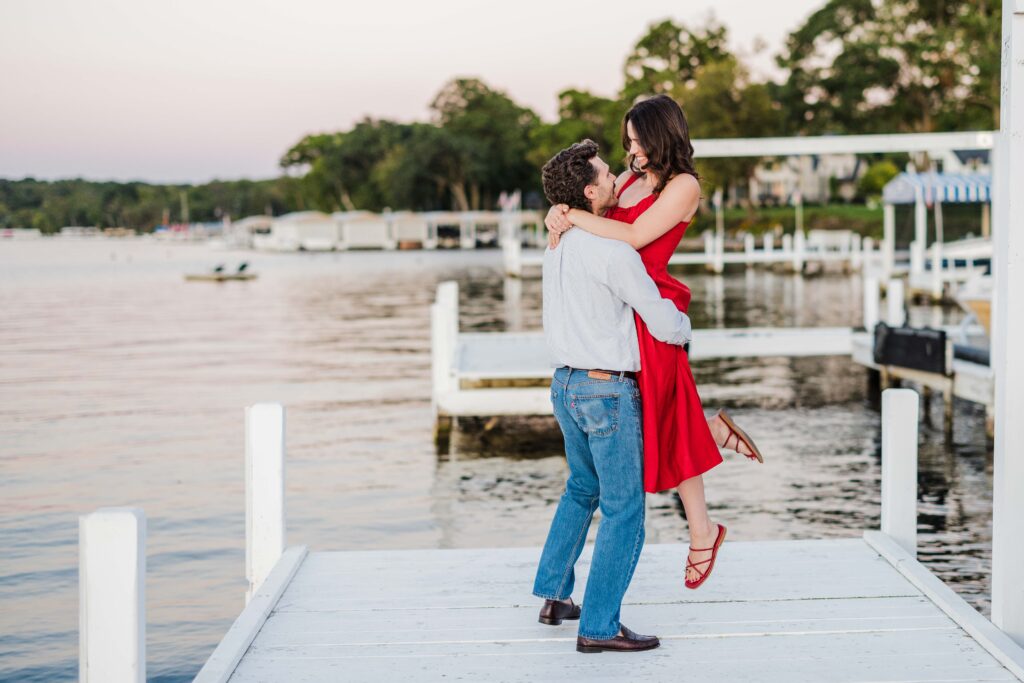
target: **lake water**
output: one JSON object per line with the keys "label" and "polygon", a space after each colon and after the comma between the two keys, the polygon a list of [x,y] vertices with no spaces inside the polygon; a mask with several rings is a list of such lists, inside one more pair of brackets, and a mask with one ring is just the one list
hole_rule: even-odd
{"label": "lake water", "polygon": [[[431,440],[429,307],[438,281],[459,280],[462,328],[483,331],[540,328],[540,281],[505,281],[497,250],[386,253],[268,254],[216,252],[207,247],[140,240],[43,240],[0,245],[0,681],[71,681],[77,679],[77,516],[105,506],[141,506],[148,516],[147,576],[148,668],[150,681],[190,681],[244,604],[244,406],[260,401],[280,401],[288,407],[287,542],[323,550],[541,545],[564,481],[565,469],[558,430],[551,418],[464,421],[448,452],[439,457]],[[704,361],[694,368],[707,412],[727,405],[767,455],[763,466],[733,455],[705,477],[712,517],[729,525],[731,540],[850,537],[879,524],[880,422],[876,397],[868,391],[865,371],[845,358]],[[922,425],[919,489],[919,558],[973,604],[987,613],[990,571],[992,456],[980,407],[958,402],[952,441],[943,434],[941,402],[937,401]],[[678,273],[694,290],[693,327],[856,325],[860,318],[860,279],[839,275],[809,279],[757,270],[735,270],[717,278],[695,270]],[[686,541],[685,521],[674,493],[649,497],[649,542]],[[219,284],[183,281],[183,273],[244,260],[261,275],[256,281]],[[913,317],[930,320],[942,312],[915,308]]]}

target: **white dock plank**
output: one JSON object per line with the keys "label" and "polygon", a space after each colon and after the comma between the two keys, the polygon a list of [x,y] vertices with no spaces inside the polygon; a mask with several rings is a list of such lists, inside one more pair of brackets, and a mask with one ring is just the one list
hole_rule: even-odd
{"label": "white dock plank", "polygon": [[568,626],[561,637],[531,642],[477,642],[413,647],[313,646],[264,649],[255,645],[231,679],[233,683],[288,681],[470,680],[475,681],[582,681],[591,680],[650,681],[813,681],[818,682],[1014,680],[1006,670],[991,663],[990,656],[954,629],[920,631],[705,638],[667,637],[659,649],[644,654],[587,656],[574,653],[574,631]]}
{"label": "white dock plank", "polygon": [[[309,611],[347,609],[507,607],[536,604],[530,592],[540,549],[522,548],[479,550],[426,550],[415,553],[415,567],[407,566],[412,557],[399,551],[356,553],[318,553],[309,558],[277,606],[280,611]],[[859,538],[813,542],[796,541],[725,543],[716,566],[716,581],[710,581],[697,592],[680,589],[686,547],[675,545],[650,545],[645,548],[626,599],[627,604],[729,600],[733,601],[841,598],[917,595],[917,591]],[[582,589],[589,567],[589,547],[577,567],[577,586]],[[361,586],[354,595],[351,586]]]}
{"label": "white dock plank", "polygon": [[[622,620],[637,631],[659,634],[663,647],[644,654],[587,656],[574,652],[576,621],[550,628],[535,621],[540,602],[530,594],[539,548],[396,551],[331,552],[308,555],[232,676],[232,683],[406,680],[531,681],[621,680],[628,681],[833,681],[839,683],[877,681],[982,681],[1015,680],[1011,673],[862,538],[811,541],[725,542],[713,578],[697,592],[681,586],[685,545],[649,545],[645,550],[623,607]],[[579,563],[576,595],[580,600],[588,566],[589,547]]]}

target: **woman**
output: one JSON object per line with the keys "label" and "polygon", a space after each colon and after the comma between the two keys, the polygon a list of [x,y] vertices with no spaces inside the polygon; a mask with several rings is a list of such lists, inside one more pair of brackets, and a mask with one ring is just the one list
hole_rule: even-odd
{"label": "woman", "polygon": [[[561,205],[552,208],[545,220],[554,240],[573,224],[598,236],[626,241],[638,250],[661,295],[674,301],[680,310],[686,313],[691,299],[690,289],[667,273],[668,261],[697,210],[701,194],[686,119],[677,102],[661,94],[633,105],[622,122],[622,141],[629,167],[616,181],[619,204],[603,217]],[[763,458],[753,441],[722,411],[709,421],[705,419],[685,350],[656,340],[639,317],[635,318],[641,354],[641,370],[637,377],[643,404],[645,491],[654,492],[676,487],[683,503],[691,535],[685,586],[696,589],[708,578],[727,529],[723,524],[712,524],[707,511],[702,474],[721,462],[720,445],[763,463]]]}

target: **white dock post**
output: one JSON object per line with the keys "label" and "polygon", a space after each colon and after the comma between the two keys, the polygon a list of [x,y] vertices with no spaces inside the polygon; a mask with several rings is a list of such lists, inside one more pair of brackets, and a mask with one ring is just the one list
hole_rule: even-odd
{"label": "white dock post", "polygon": [[457,389],[452,371],[452,363],[458,335],[458,284],[454,281],[446,281],[438,284],[436,298],[431,310],[432,365],[434,409],[436,415],[437,409],[437,396]]}
{"label": "white dock post", "polygon": [[773,235],[770,233],[765,233],[763,236],[763,249],[766,256],[770,256],[773,251]]}
{"label": "white dock post", "polygon": [[887,281],[886,290],[886,298],[887,310],[886,321],[891,326],[902,326],[906,320],[904,281],[899,278],[892,278]]}
{"label": "white dock post", "polygon": [[943,264],[942,243],[937,241],[931,245],[931,250],[930,294],[933,301],[938,301],[942,298],[943,290]]}
{"label": "white dock post", "polygon": [[104,508],[79,518],[79,679],[81,683],[144,683],[146,679],[145,580],[146,566],[146,519],[142,510],[133,508]]}
{"label": "white dock post", "polygon": [[915,391],[908,389],[886,389],[882,396],[882,464],[881,499],[881,531],[891,537],[911,555],[916,557],[917,546],[917,481],[919,398]]}
{"label": "white dock post", "polygon": [[895,206],[889,203],[885,203],[883,213],[883,242],[882,253],[883,259],[882,276],[886,279],[890,277],[894,269],[895,251]]}
{"label": "white dock post", "polygon": [[915,189],[915,205],[914,209],[915,223],[915,235],[914,242],[917,246],[917,254],[918,258],[917,263],[918,270],[914,270],[915,264],[914,244],[911,245],[911,274],[920,273],[924,273],[925,263],[924,255],[927,253],[927,215],[926,208],[922,191],[919,187]]}
{"label": "white dock post", "polygon": [[716,215],[715,246],[715,251],[713,267],[713,272],[719,274],[723,272],[724,268],[724,242],[725,238],[724,229],[724,219],[723,196],[722,189],[718,188],[715,193]]}
{"label": "white dock post", "polygon": [[850,237],[848,258],[850,259],[850,267],[855,270],[860,270],[863,264],[864,253],[862,250],[862,245],[863,241],[861,235],[853,233]]}
{"label": "white dock post", "polygon": [[260,403],[246,408],[246,572],[249,585],[246,596],[247,603],[259,588],[280,558],[285,546],[285,409],[280,403]]}
{"label": "white dock post", "polygon": [[752,267],[754,262],[755,240],[754,236],[748,233],[744,237],[744,253],[747,267]]}
{"label": "white dock post", "polygon": [[880,292],[879,281],[873,277],[865,277],[863,280],[863,326],[868,332],[872,332],[879,321],[880,297]]}
{"label": "white dock post", "polygon": [[793,245],[792,267],[795,272],[800,273],[803,271],[806,249],[806,238],[803,230],[799,230],[794,234]]}
{"label": "white dock post", "polygon": [[506,274],[513,277],[522,277],[522,256],[521,231],[517,216],[506,210],[502,215],[499,227],[499,239],[502,250]]}
{"label": "white dock post", "polygon": [[715,258],[715,237],[711,230],[705,230],[702,234],[704,242],[705,267],[708,271],[713,270]]}
{"label": "white dock post", "polygon": [[782,236],[781,245],[782,251],[790,257],[792,257],[793,241],[793,236],[787,233]]}
{"label": "white dock post", "polygon": [[1024,0],[1002,0],[1001,130],[993,156],[994,181],[993,194],[993,269],[994,273],[993,362],[995,373],[995,425],[992,575],[992,622],[1020,645],[1024,645],[1024,582],[1021,575],[1024,560],[1024,496],[1019,495],[1024,481],[1024,454],[1019,447],[1024,440],[1024,384],[1019,380],[1024,374],[1024,358],[1019,351],[1024,343],[1024,311],[1020,305],[1010,305],[1010,295],[1024,287],[1024,205],[1019,190],[1024,183],[1024,17]]}
{"label": "white dock post", "polygon": [[471,214],[464,213],[461,217],[460,224],[460,233],[459,237],[460,243],[460,248],[466,250],[476,248],[476,218]]}

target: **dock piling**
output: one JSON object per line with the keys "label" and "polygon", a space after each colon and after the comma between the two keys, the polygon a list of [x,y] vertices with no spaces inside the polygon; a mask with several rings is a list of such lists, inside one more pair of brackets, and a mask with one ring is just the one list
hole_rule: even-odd
{"label": "dock piling", "polygon": [[83,683],[144,683],[146,679],[146,630],[145,625],[146,519],[143,511],[136,508],[103,508],[79,518],[79,680]]}
{"label": "dock piling", "polygon": [[899,278],[893,278],[888,280],[886,287],[887,321],[890,326],[898,327],[903,325],[906,319],[905,306],[905,293],[903,280]]}
{"label": "dock piling", "polygon": [[892,538],[912,556],[916,556],[917,540],[917,478],[919,407],[919,397],[915,391],[908,389],[886,389],[882,396],[882,471],[881,494],[881,531]]}
{"label": "dock piling", "polygon": [[267,577],[281,556],[285,546],[285,511],[284,488],[285,464],[285,409],[280,403],[260,403],[246,408],[246,575],[249,582],[246,598],[247,604]]}
{"label": "dock piling", "polygon": [[880,288],[878,279],[873,277],[865,277],[863,281],[863,325],[865,330],[872,333],[879,320],[880,298]]}

